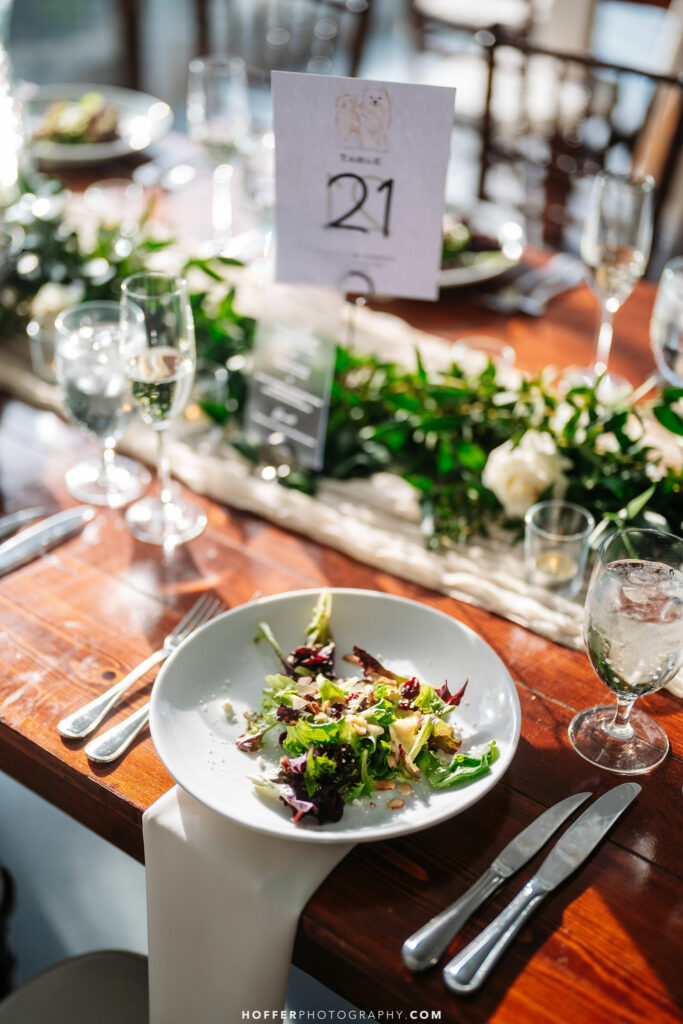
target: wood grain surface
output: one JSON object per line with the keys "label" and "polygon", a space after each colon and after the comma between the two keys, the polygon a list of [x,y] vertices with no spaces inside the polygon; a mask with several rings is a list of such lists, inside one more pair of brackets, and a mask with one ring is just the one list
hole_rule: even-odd
{"label": "wood grain surface", "polygon": [[[472,627],[489,642],[507,664],[517,684],[523,714],[520,747],[502,782],[477,804],[453,820],[407,838],[358,846],[325,881],[302,913],[295,951],[296,964],[364,1009],[404,1014],[440,1011],[442,1021],[555,1022],[603,1024],[681,1021],[683,1014],[683,873],[682,869],[683,703],[664,691],[645,699],[642,705],[664,725],[673,747],[663,766],[641,780],[644,791],[585,866],[542,905],[476,997],[460,998],[445,991],[439,970],[417,978],[401,967],[400,948],[403,939],[472,884],[508,840],[548,805],[579,789],[602,793],[620,780],[585,763],[570,748],[566,726],[576,710],[610,699],[582,654],[561,648],[508,621],[362,565],[337,552],[248,515],[231,511],[200,497],[209,519],[206,532],[164,562],[160,551],[132,539],[119,512],[102,510],[80,535],[48,555],[0,579],[0,768],[133,856],[142,859],[141,813],[172,784],[145,731],[122,762],[98,769],[87,763],[82,742],[63,742],[55,728],[60,717],[95,696],[155,648],[201,591],[212,590],[230,607],[245,603],[257,589],[264,595],[319,585],[366,587],[428,603]],[[504,317],[477,307],[469,293],[452,290],[435,306],[404,302],[382,306],[451,341],[468,333],[489,333],[514,345],[520,366],[531,370],[547,363],[586,365],[591,355],[596,303],[586,286],[553,301],[545,318]],[[8,396],[0,398],[0,512],[43,502],[50,511],[74,504],[64,485],[64,471],[91,446],[77,430]],[[615,321],[614,368],[638,383],[653,369],[647,336],[654,287],[642,283]],[[540,855],[472,918],[451,949],[461,948],[517,891],[540,864]],[[134,688],[107,723],[118,721],[148,698],[153,675]]]}

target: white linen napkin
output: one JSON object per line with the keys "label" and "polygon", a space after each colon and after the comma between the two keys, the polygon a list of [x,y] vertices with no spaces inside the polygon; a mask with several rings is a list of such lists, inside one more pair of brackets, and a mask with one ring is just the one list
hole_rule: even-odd
{"label": "white linen napkin", "polygon": [[143,815],[148,921],[150,1024],[223,1024],[241,1019],[243,1010],[282,1010],[285,1001],[292,950],[299,916],[309,897],[353,845],[304,842],[265,835],[241,826],[213,812],[176,786],[163,795]]}

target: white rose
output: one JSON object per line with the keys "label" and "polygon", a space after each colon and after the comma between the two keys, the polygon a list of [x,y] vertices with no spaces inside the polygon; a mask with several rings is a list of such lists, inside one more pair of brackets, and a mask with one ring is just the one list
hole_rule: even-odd
{"label": "white rose", "polygon": [[507,515],[514,518],[522,518],[526,512],[539,498],[542,494],[552,488],[552,497],[561,499],[566,492],[568,481],[563,471],[572,464],[567,459],[561,456],[551,436],[547,433],[529,429],[515,448],[510,440],[505,442],[489,454],[482,476],[482,483],[492,491],[501,503]]}
{"label": "white rose", "polygon": [[84,286],[80,281],[67,285],[62,285],[55,283],[49,282],[42,285],[31,302],[31,316],[41,319],[55,316],[68,306],[78,303],[84,295]]}

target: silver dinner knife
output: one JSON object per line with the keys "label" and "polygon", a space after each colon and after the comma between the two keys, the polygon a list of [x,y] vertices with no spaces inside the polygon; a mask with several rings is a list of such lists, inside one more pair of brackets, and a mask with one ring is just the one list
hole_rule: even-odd
{"label": "silver dinner knife", "polygon": [[31,523],[45,514],[45,509],[42,507],[34,507],[24,509],[0,518],[0,540],[4,539],[17,531],[22,527]]}
{"label": "silver dinner knife", "polygon": [[523,830],[503,849],[485,872],[461,897],[408,938],[402,946],[402,958],[405,965],[413,971],[423,971],[435,965],[450,943],[476,909],[495,892],[504,881],[515,873],[534,856],[581,803],[591,796],[591,792],[583,792],[564,799],[545,811]]}
{"label": "silver dinner knife", "polygon": [[641,791],[641,786],[635,783],[626,783],[610,790],[593,803],[566,831],[556,843],[536,874],[501,913],[470,943],[459,952],[444,968],[443,975],[446,985],[455,992],[465,994],[478,989],[511,940],[544,898],[582,864],[619,817]]}
{"label": "silver dinner knife", "polygon": [[96,510],[90,506],[79,506],[58,513],[28,527],[12,538],[0,544],[0,576],[29,561],[79,532],[87,522],[91,521],[96,514]]}

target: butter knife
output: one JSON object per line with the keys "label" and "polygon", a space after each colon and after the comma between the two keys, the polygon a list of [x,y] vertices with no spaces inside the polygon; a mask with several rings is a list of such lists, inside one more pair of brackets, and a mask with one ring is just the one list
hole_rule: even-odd
{"label": "butter knife", "polygon": [[593,803],[566,831],[556,843],[539,870],[504,910],[470,943],[459,952],[444,968],[443,975],[446,985],[455,992],[465,994],[478,989],[507,946],[526,920],[548,894],[573,873],[586,859],[641,790],[641,786],[635,783],[626,783],[610,790]]}
{"label": "butter knife", "polygon": [[435,965],[450,943],[476,909],[498,889],[504,881],[515,873],[535,855],[574,811],[592,794],[588,792],[583,792],[564,799],[545,811],[515,837],[498,855],[487,870],[461,897],[408,938],[402,946],[402,958],[405,965],[413,971],[423,971]]}
{"label": "butter knife", "polygon": [[16,532],[22,527],[31,523],[45,514],[45,509],[42,507],[30,507],[7,515],[0,518],[0,540]]}
{"label": "butter knife", "polygon": [[87,522],[91,521],[95,515],[95,509],[90,506],[79,506],[55,514],[40,522],[28,527],[12,538],[0,544],[0,576],[29,561],[79,532]]}

